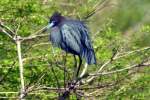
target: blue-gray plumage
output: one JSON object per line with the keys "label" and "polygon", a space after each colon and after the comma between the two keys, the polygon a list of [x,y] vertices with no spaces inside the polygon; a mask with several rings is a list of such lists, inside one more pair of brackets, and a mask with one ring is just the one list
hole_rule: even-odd
{"label": "blue-gray plumage", "polygon": [[[81,21],[70,19],[63,16],[59,13],[55,12],[50,19],[49,23],[47,27],[47,29],[51,28],[50,40],[54,46],[60,47],[62,49],[68,53],[70,53],[74,55],[78,55],[80,60],[79,68],[81,66],[82,60],[83,59],[85,59],[88,64],[96,64],[96,59],[94,51],[92,46],[91,41],[89,37],[89,32],[85,24]],[[78,71],[77,74],[79,73]]]}

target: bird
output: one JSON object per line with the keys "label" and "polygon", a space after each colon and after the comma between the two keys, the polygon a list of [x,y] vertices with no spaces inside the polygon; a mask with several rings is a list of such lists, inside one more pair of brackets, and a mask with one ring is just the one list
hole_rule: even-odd
{"label": "bird", "polygon": [[[49,39],[51,42],[53,46],[58,47],[65,51],[67,53],[69,53],[73,55],[75,62],[76,72],[75,77],[78,77],[79,72],[83,61],[84,59],[88,65],[95,64],[96,64],[96,58],[95,54],[90,37],[89,36],[89,30],[84,22],[84,21],[79,20],[75,19],[72,19],[64,16],[60,13],[55,11],[49,19],[48,25],[46,27],[43,31],[44,32],[50,29],[50,32]],[[77,60],[76,56],[77,57],[79,58],[79,63],[77,67]]]}

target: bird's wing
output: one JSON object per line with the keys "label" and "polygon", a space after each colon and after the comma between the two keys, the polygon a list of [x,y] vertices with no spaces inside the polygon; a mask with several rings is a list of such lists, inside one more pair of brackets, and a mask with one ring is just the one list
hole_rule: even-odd
{"label": "bird's wing", "polygon": [[92,44],[91,46],[91,41],[89,36],[89,32],[88,28],[84,25],[85,24],[81,22],[77,24],[79,25],[75,26],[79,29],[77,30],[80,30],[81,38],[82,46],[83,44],[85,48],[86,47],[88,49],[93,49]]}
{"label": "bird's wing", "polygon": [[61,28],[60,31],[61,29],[62,39],[62,43],[63,41],[66,46],[65,50],[66,49],[68,51],[67,49],[75,51],[76,53],[80,53],[80,48],[81,44],[80,37],[76,32],[77,30],[69,24],[67,23],[63,24],[60,28]]}
{"label": "bird's wing", "polygon": [[81,40],[78,41],[80,41],[82,46],[88,49],[93,49],[92,44],[91,46],[91,41],[89,37],[89,30],[88,29],[83,22],[74,20],[75,21],[68,22],[67,25],[70,26],[71,29],[74,30],[74,33],[76,37],[79,37],[77,38]]}
{"label": "bird's wing", "polygon": [[89,35],[89,33],[88,29],[83,22],[77,22],[77,24],[75,24],[75,28],[79,30],[80,31],[81,39],[81,43],[83,46],[84,50],[81,54],[81,56],[85,58],[86,62],[89,64],[96,64],[96,59],[95,55],[91,42]]}
{"label": "bird's wing", "polygon": [[90,38],[89,40],[88,30],[86,26],[80,21],[76,21],[72,20],[67,22],[66,22],[63,24],[62,24],[60,28],[61,28],[62,38],[63,36],[63,41],[65,41],[65,43],[73,49],[77,48],[79,50],[84,47],[85,48],[89,49],[93,49],[91,43]]}

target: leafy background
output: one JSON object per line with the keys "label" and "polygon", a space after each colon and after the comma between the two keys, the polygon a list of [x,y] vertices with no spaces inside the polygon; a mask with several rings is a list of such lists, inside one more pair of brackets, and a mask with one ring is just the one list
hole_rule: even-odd
{"label": "leafy background", "polygon": [[[125,52],[134,50],[150,46],[150,1],[148,0],[83,0],[77,1],[79,0],[0,0],[0,19],[3,23],[9,27],[19,35],[23,37],[34,35],[36,31],[47,25],[49,18],[53,12],[58,11],[62,13],[62,15],[76,19],[80,19],[81,20],[91,12],[95,7],[100,8],[103,6],[100,2],[107,1],[106,5],[100,10],[96,11],[96,13],[88,18],[86,21],[91,33],[90,34],[96,53],[97,60],[98,64],[97,66],[93,65],[90,67],[88,67],[88,72],[93,72],[97,70],[103,63],[110,59],[114,51],[119,49],[119,52]],[[48,42],[48,36],[40,37],[35,39],[22,42],[22,52],[24,67],[24,75],[26,87],[31,84],[36,84],[36,82],[42,86],[53,87],[57,87],[56,79],[48,65],[47,60],[52,63],[50,67],[53,67],[58,78],[60,82],[61,86],[63,86],[63,71],[58,66],[64,66],[64,57],[65,53],[58,48],[54,48],[55,50],[55,57],[53,57],[52,49],[52,45]],[[150,96],[150,69],[149,67],[137,68],[127,71],[129,70],[123,72],[105,76],[101,76],[95,79],[93,83],[91,83],[92,86],[96,86],[100,84],[112,83],[117,80],[122,79],[113,86],[98,89],[90,89],[84,90],[84,93],[92,93],[91,98],[98,99],[124,99],[139,99],[148,100]],[[1,93],[2,92],[11,92],[9,91],[20,92],[20,85],[19,70],[17,54],[16,44],[6,35],[1,32],[0,33],[0,98],[5,97],[9,97],[6,99],[11,99],[11,97],[15,97],[19,94],[15,93]],[[103,71],[108,71],[125,68],[123,67],[128,66],[133,64],[137,64],[148,59],[149,61],[150,54],[150,50],[145,50],[143,51],[134,53],[128,56],[121,58],[117,60],[105,67]],[[51,99],[57,95],[57,93],[44,90],[42,91],[37,91],[33,93],[34,94],[30,93],[24,98],[29,99]],[[71,55],[67,55],[66,60],[67,60],[66,65],[69,72],[70,77],[73,72],[73,58]],[[38,83],[38,80],[41,75],[45,75],[40,80]],[[83,99],[87,99],[86,95]],[[70,98],[75,98],[74,95]],[[58,62],[59,65],[54,63]],[[99,91],[94,93],[95,90]]]}

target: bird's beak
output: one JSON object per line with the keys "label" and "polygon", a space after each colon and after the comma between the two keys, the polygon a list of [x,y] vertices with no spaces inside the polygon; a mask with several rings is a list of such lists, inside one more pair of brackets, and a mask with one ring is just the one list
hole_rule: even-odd
{"label": "bird's beak", "polygon": [[46,28],[48,29],[52,27],[53,27],[54,23],[52,22],[48,24]]}
{"label": "bird's beak", "polygon": [[54,22],[50,23],[43,29],[42,33],[46,32],[46,31],[52,27],[53,27],[54,23],[52,23]]}

